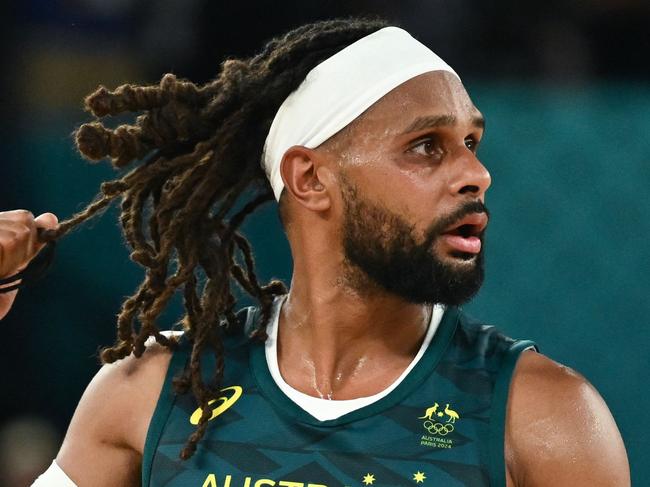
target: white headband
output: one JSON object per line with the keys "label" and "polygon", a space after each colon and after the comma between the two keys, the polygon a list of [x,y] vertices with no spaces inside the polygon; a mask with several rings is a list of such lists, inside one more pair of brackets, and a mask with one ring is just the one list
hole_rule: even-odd
{"label": "white headband", "polygon": [[280,171],[280,165],[285,152],[294,145],[315,148],[345,127],[388,92],[408,80],[423,73],[433,71],[446,71],[458,76],[453,69],[438,56],[404,30],[396,27],[386,27],[360,39],[319,64],[310,71],[298,88],[287,97],[276,114],[265,142],[262,163],[274,192],[276,200],[279,200],[284,185]]}

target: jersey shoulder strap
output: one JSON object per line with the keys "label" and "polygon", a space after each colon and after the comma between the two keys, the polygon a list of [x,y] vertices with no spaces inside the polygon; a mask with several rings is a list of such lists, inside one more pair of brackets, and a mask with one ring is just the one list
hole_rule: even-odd
{"label": "jersey shoulder strap", "polygon": [[[175,335],[178,344],[172,354],[161,391],[147,433],[143,455],[141,477],[143,486],[148,486],[150,482],[154,456],[159,445],[163,432],[172,412],[176,396],[173,386],[173,379],[183,372],[189,362],[193,343],[186,333],[176,331],[163,332],[166,336]],[[253,330],[259,314],[257,307],[249,306],[241,309],[234,314],[238,321],[227,328],[223,322],[220,331],[226,353],[243,349],[249,341],[249,337]],[[214,355],[203,352],[202,357],[202,374],[207,382],[214,365]]]}
{"label": "jersey shoulder strap", "polygon": [[490,475],[495,485],[506,485],[506,466],[504,452],[505,440],[506,412],[510,385],[515,367],[522,352],[529,349],[539,351],[536,344],[529,340],[515,340],[504,353],[501,365],[496,377],[493,395],[493,404],[490,421],[490,436],[489,461]]}
{"label": "jersey shoulder strap", "polygon": [[491,370],[494,382],[492,393],[492,404],[489,421],[488,468],[492,486],[506,486],[506,466],[504,453],[505,441],[506,415],[510,385],[517,362],[522,352],[531,349],[539,352],[537,344],[530,340],[513,339],[505,335],[495,326],[485,324],[463,314],[458,331],[462,334],[473,336],[478,349],[483,349],[482,354],[485,358],[485,364],[486,370]]}
{"label": "jersey shoulder strap", "polygon": [[[474,404],[477,408],[489,396],[489,405],[481,419],[488,425],[477,440],[481,445],[481,462],[487,470],[491,486],[506,486],[506,468],[504,452],[505,442],[506,412],[510,385],[517,362],[522,352],[529,349],[537,350],[537,346],[533,341],[513,339],[505,334],[495,326],[475,319],[456,307],[458,319],[457,326],[445,354],[432,378],[436,387],[444,391],[455,391],[465,400],[465,405]],[[437,380],[436,375],[442,375],[447,381],[442,383]],[[454,312],[454,307],[448,311]]]}

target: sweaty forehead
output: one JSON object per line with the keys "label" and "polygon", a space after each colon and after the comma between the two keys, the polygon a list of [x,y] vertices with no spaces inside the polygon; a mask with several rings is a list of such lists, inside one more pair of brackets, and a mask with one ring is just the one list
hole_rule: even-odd
{"label": "sweaty forehead", "polygon": [[411,79],[400,85],[385,95],[348,126],[345,132],[348,137],[361,133],[365,136],[373,134],[384,136],[396,133],[402,133],[419,117],[442,116],[449,115],[460,121],[473,119],[480,115],[459,79],[452,74],[442,71],[435,71],[422,74]]}

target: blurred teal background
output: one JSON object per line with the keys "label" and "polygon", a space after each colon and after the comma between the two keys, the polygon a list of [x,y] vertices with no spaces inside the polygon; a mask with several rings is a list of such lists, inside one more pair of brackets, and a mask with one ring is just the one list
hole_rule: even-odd
{"label": "blurred teal background", "polygon": [[[392,16],[435,48],[460,72],[474,101],[487,118],[487,131],[478,155],[491,172],[493,182],[486,201],[492,216],[486,239],[487,279],[478,296],[464,308],[471,314],[497,326],[513,337],[534,339],[544,354],[580,372],[600,391],[617,421],[628,451],[634,486],[649,485],[650,371],[650,82],[647,63],[635,58],[645,45],[634,35],[617,37],[619,57],[607,50],[610,32],[647,33],[647,23],[632,29],[644,16],[625,2],[626,8],[604,10],[604,2],[590,2],[589,16],[575,15],[577,2],[565,2],[561,11],[547,5],[553,15],[525,16],[530,40],[517,23],[470,0],[456,4],[440,19],[429,17],[439,29],[428,29],[421,21],[435,2],[410,2],[369,12]],[[350,9],[305,7],[290,18],[288,6],[255,32],[236,33],[252,18],[239,11],[225,18],[214,13],[216,3],[189,1],[182,6],[211,5],[204,16],[185,19],[186,34],[196,34],[195,44],[175,32],[174,44],[155,36],[169,18],[180,23],[184,18],[166,2],[158,11],[126,0],[110,8],[91,3],[25,2],[13,26],[0,32],[15,43],[1,60],[12,69],[2,78],[0,127],[4,154],[0,183],[0,210],[26,208],[37,214],[50,210],[63,219],[84,208],[93,198],[101,181],[119,176],[105,162],[92,166],[76,155],[69,133],[89,117],[80,110],[80,99],[102,82],[112,88],[125,81],[156,83],[167,70],[201,81],[213,75],[222,56],[253,52],[265,38],[306,20],[350,13]],[[15,424],[27,418],[31,429],[50,424],[50,463],[83,390],[98,368],[97,349],[114,341],[115,317],[124,298],[134,291],[143,274],[128,258],[114,207],[59,242],[55,262],[45,279],[21,291],[11,314],[3,320],[3,393],[0,399],[0,485],[12,487],[31,483],[7,477],[12,462],[1,447]],[[291,259],[274,204],[267,204],[249,219],[243,229],[252,242],[261,277],[290,279]],[[182,314],[178,298],[163,319],[170,325]],[[350,2],[361,11],[369,11],[367,2]],[[204,41],[208,53],[191,48]],[[514,9],[512,2],[502,1],[502,10]],[[462,36],[471,25],[473,37]],[[214,18],[220,29],[205,23]]]}

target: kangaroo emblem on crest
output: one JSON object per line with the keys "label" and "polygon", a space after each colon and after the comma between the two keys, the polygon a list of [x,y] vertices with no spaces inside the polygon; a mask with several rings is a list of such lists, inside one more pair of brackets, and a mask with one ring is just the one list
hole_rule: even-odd
{"label": "kangaroo emblem on crest", "polygon": [[417,418],[419,419],[423,419],[434,420],[433,416],[436,412],[439,416],[442,416],[442,413],[437,411],[438,409],[439,405],[436,401],[433,406],[426,409],[425,414],[424,416]]}

